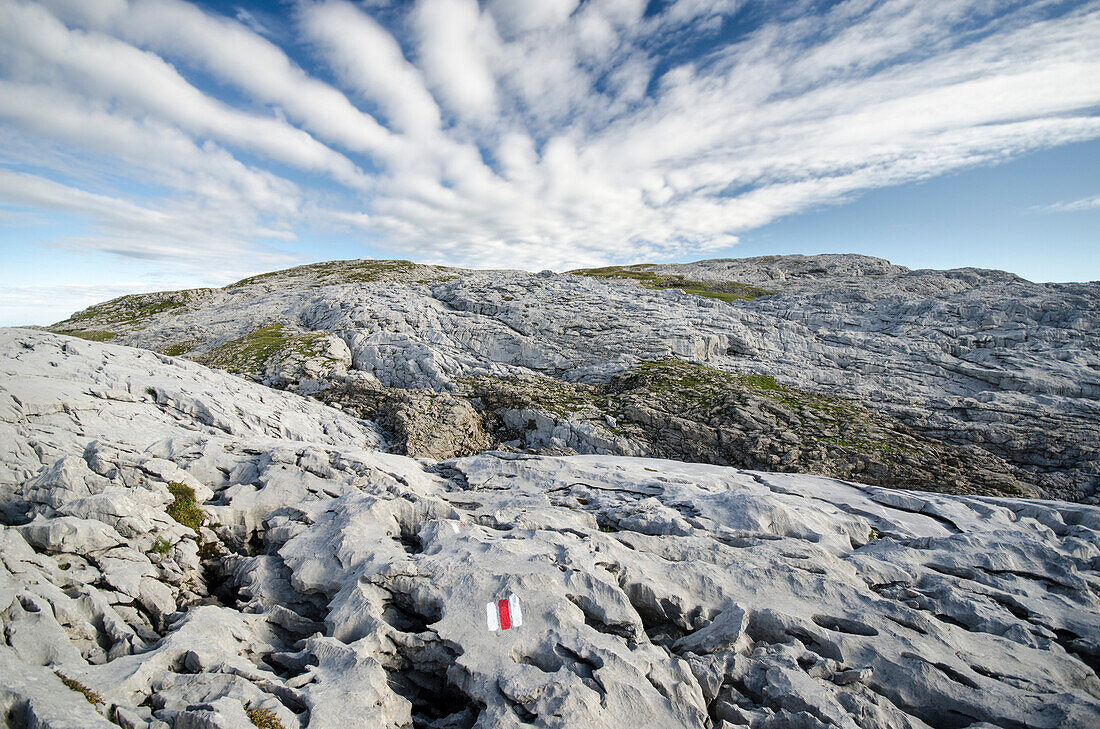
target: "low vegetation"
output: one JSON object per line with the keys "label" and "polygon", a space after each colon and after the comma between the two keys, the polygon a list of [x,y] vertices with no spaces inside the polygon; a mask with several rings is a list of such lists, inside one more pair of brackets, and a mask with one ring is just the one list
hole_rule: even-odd
{"label": "low vegetation", "polygon": [[396,281],[421,284],[452,279],[456,277],[452,269],[440,266],[418,264],[405,260],[349,260],[317,263],[250,277],[229,285],[225,289],[230,290],[242,287],[286,280],[293,280],[297,286],[323,286],[353,283],[367,283],[381,281]]}
{"label": "low vegetation", "polygon": [[[210,297],[215,289],[192,289],[123,296],[88,308],[55,325],[49,331],[97,341],[107,341],[127,332],[144,329],[150,318],[162,314],[180,314]],[[252,276],[224,287],[223,291],[232,292],[238,288],[267,283],[290,283],[300,288],[312,288],[331,285],[385,281],[425,284],[454,279],[458,274],[457,270],[441,266],[417,264],[406,260],[352,260],[324,262]],[[166,346],[161,352],[170,356],[180,356],[193,350],[197,344],[190,342],[178,342]]]}
{"label": "low vegetation", "polygon": [[67,329],[79,329],[83,324],[108,325],[123,328],[141,327],[145,320],[158,314],[166,312],[181,313],[191,304],[202,299],[209,289],[193,289],[187,290],[128,295],[95,305],[73,315],[58,326]]}
{"label": "low vegetation", "polygon": [[[733,373],[696,363],[668,359],[641,363],[601,387],[570,383],[547,377],[498,378],[487,376],[466,378],[460,381],[468,396],[479,399],[484,413],[528,409],[540,410],[560,420],[589,420],[612,435],[651,440],[660,429],[639,412],[652,411],[669,420],[705,424],[722,433],[721,446],[697,444],[703,451],[665,454],[695,460],[739,463],[736,451],[755,443],[756,433],[779,439],[783,433],[797,438],[793,441],[801,452],[817,451],[819,458],[831,458],[830,453],[858,454],[879,461],[891,461],[901,454],[912,452],[910,443],[895,430],[895,425],[851,400],[809,392],[780,384],[770,375]],[[679,447],[692,448],[683,440]]]}
{"label": "low vegetation", "polygon": [[66,687],[83,695],[90,704],[97,705],[103,703],[103,699],[101,695],[85,686],[79,682],[66,676],[55,670],[55,675],[59,678]]}
{"label": "low vegetation", "polygon": [[[193,538],[198,545],[198,556],[201,561],[205,562],[216,559],[222,555],[222,547],[215,541],[203,541],[200,531],[207,521],[207,516],[198,505],[194,491],[190,486],[176,482],[169,482],[168,487],[175,500],[166,509],[167,514],[184,526],[193,530],[195,534]],[[160,554],[165,554],[171,548],[163,540],[157,539],[151,551]]]}
{"label": "low vegetation", "polygon": [[328,334],[324,332],[296,333],[279,324],[269,324],[242,337],[225,343],[210,351],[195,357],[195,361],[207,366],[225,370],[237,374],[258,374],[263,372],[269,362],[275,357],[295,354],[304,359],[319,356],[321,352],[320,340]]}
{"label": "low vegetation", "polygon": [[104,342],[113,340],[119,335],[115,332],[102,330],[67,329],[58,327],[48,330],[55,333],[76,337],[87,340],[97,342]]}
{"label": "low vegetation", "polygon": [[172,546],[169,542],[158,537],[149,551],[150,553],[160,555],[162,556],[167,554],[171,550]]}
{"label": "low vegetation", "polygon": [[179,523],[193,530],[197,534],[205,522],[206,516],[197,504],[194,489],[184,484],[176,482],[170,482],[167,487],[174,498],[174,502],[167,507],[166,512]]}
{"label": "low vegetation", "polygon": [[729,373],[712,367],[670,359],[640,364],[620,379],[626,388],[664,394],[672,397],[674,402],[689,403],[700,409],[694,416],[703,418],[724,412],[729,413],[748,404],[746,397],[759,397],[783,409],[779,413],[786,424],[799,438],[804,447],[813,445],[832,446],[869,455],[887,456],[908,449],[896,442],[885,422],[858,403],[835,396],[824,395],[781,385],[770,375]]}
{"label": "low vegetation", "polygon": [[218,542],[214,541],[208,541],[200,543],[197,555],[201,562],[207,562],[216,559],[222,555],[223,551]]}
{"label": "low vegetation", "polygon": [[521,378],[498,378],[490,376],[481,376],[461,378],[458,383],[474,397],[491,398],[492,409],[522,409],[532,406],[560,417],[569,418],[583,411],[598,408],[601,402],[597,388],[580,384],[570,383],[550,377],[531,375]]}
{"label": "low vegetation", "polygon": [[246,705],[245,710],[246,714],[252,723],[259,729],[284,729],[284,726],[272,710],[260,708],[254,708],[250,705]]}
{"label": "low vegetation", "polygon": [[630,266],[611,266],[596,268],[572,270],[568,273],[593,277],[630,279],[636,281],[644,287],[654,289],[679,289],[690,294],[730,302],[738,300],[750,300],[761,296],[770,295],[776,292],[740,282],[706,282],[691,280],[679,275],[670,275],[658,276],[651,271],[655,264],[639,264]]}
{"label": "low vegetation", "polygon": [[150,318],[166,312],[176,314],[186,311],[190,305],[202,299],[208,288],[178,291],[131,295],[118,298],[90,307],[53,326],[49,331],[99,342],[109,341],[128,333],[144,329]]}
{"label": "low vegetation", "polygon": [[183,342],[177,342],[164,347],[159,350],[162,354],[173,357],[179,357],[191,351],[197,346],[195,342],[187,341]]}
{"label": "low vegetation", "polygon": [[260,328],[240,338],[229,341],[210,351],[195,358],[199,363],[238,374],[253,373],[262,371],[268,360],[283,349],[291,339],[281,324],[272,324]]}

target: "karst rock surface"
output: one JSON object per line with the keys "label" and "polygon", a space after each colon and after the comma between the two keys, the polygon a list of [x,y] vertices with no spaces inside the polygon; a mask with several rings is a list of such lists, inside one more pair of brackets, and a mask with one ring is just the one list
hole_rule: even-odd
{"label": "karst rock surface", "polygon": [[[354,261],[317,264],[247,279],[229,287],[128,297],[87,309],[56,329],[185,356],[355,409],[354,414],[391,423],[384,431],[399,452],[436,459],[476,453],[487,442],[500,449],[532,452],[662,456],[709,463],[836,476],[867,483],[1000,495],[1040,495],[1097,504],[1100,479],[1100,284],[1036,284],[1004,272],[973,269],[914,271],[863,255],[765,257],[590,270],[587,275],[464,270],[399,262]],[[753,391],[783,408],[755,407],[763,400],[715,403],[689,415],[659,402],[609,410],[602,394],[583,405],[538,401],[538,386],[527,394],[534,401],[487,413],[483,406],[500,388],[539,377],[570,385],[602,387],[639,366],[660,361],[705,367],[717,372],[769,378],[782,392],[766,386]],[[855,403],[880,416],[870,435],[844,430],[850,419],[791,409],[787,391]],[[431,409],[433,393],[449,396],[446,419]],[[716,431],[732,433],[731,448],[716,447]],[[479,433],[471,407],[488,421]],[[684,427],[685,419],[705,427]]]}
{"label": "karst rock surface", "polygon": [[[949,495],[880,488],[822,477],[610,455],[546,456],[495,451],[437,462],[384,452],[376,425],[306,398],[152,352],[27,330],[0,330],[0,723],[18,727],[234,728],[279,727],[589,728],[879,727],[1096,727],[1100,715],[1100,507],[1070,502]],[[522,608],[522,622],[512,629],[489,631],[486,606],[511,594]]]}

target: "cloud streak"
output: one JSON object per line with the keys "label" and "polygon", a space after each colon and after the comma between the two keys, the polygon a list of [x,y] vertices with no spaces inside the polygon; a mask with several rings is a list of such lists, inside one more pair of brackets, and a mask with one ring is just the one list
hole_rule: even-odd
{"label": "cloud streak", "polygon": [[1092,210],[1100,210],[1100,194],[1093,196],[1071,201],[1058,202],[1050,205],[1035,208],[1038,212],[1053,213],[1078,212]]}
{"label": "cloud streak", "polygon": [[[463,265],[553,267],[705,254],[735,244],[739,235],[782,217],[850,199],[864,191],[1003,161],[1029,152],[1100,137],[1100,2],[979,3],[961,0],[886,0],[870,3],[772,5],[754,0],[677,0],[648,15],[643,0],[547,0],[536,9],[515,0],[420,0],[408,7],[300,0],[282,33],[243,10],[234,18],[218,16],[181,0],[117,0],[111,3],[0,0],[0,126],[25,149],[40,145],[42,159],[0,152],[0,202],[86,218],[94,231],[62,245],[167,261],[217,253],[224,271],[278,258],[268,244],[330,234],[364,241],[390,255]],[[1064,210],[1096,207],[1092,199],[1064,204]]]}

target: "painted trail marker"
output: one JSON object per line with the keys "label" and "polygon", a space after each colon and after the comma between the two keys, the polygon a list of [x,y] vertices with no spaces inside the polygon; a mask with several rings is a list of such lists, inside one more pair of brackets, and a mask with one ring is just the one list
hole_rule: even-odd
{"label": "painted trail marker", "polygon": [[514,594],[510,594],[508,598],[486,603],[488,631],[505,630],[522,626],[522,617],[518,597]]}

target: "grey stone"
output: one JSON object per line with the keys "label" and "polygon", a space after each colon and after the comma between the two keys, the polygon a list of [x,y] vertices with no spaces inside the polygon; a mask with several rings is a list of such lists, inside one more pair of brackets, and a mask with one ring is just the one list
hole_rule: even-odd
{"label": "grey stone", "polygon": [[66,516],[49,519],[40,519],[18,528],[27,542],[40,549],[55,553],[65,552],[77,554],[92,554],[116,547],[125,543],[123,537],[112,527],[97,520]]}
{"label": "grey stone", "polygon": [[[38,449],[12,448],[0,472],[13,514],[29,488],[41,493],[43,468],[66,458],[82,458],[103,490],[61,503],[61,509],[127,494],[154,512],[167,506],[155,485],[184,471],[213,495],[198,507],[221,526],[182,537],[153,561],[133,544],[156,535],[160,517],[97,552],[35,551],[30,543],[86,549],[134,515],[109,507],[0,529],[0,622],[21,650],[0,646],[4,708],[64,718],[53,666],[118,707],[153,706],[149,725],[244,727],[246,704],[275,712],[285,726],[315,725],[620,727],[793,726],[925,727],[984,722],[993,726],[1091,727],[1100,722],[1100,682],[1094,670],[1100,634],[1095,568],[1100,548],[1100,507],[1065,502],[965,496],[886,489],[826,477],[611,455],[562,456],[491,452],[434,463],[378,450],[378,431],[339,411],[190,364],[123,347],[65,340],[47,333],[0,330],[0,383],[22,405],[1,410],[5,431]],[[512,593],[522,605],[522,625],[490,632],[486,608]],[[86,400],[91,382],[108,392],[131,387],[132,399]],[[50,535],[48,524],[97,524]],[[84,713],[100,717],[79,693],[69,692]],[[169,562],[179,567],[174,582],[162,578]],[[96,570],[91,581],[66,576]]]}
{"label": "grey stone", "polygon": [[[573,383],[602,383],[640,363],[668,358],[703,363],[725,371],[772,376],[782,385],[855,400],[908,431],[929,455],[916,474],[938,463],[939,490],[985,490],[988,494],[1026,495],[1029,489],[1050,497],[1095,501],[1100,469],[1100,382],[1098,371],[1100,291],[1097,284],[1036,284],[1004,272],[973,269],[914,271],[866,256],[822,255],[717,260],[634,269],[672,281],[680,276],[720,291],[751,285],[774,293],[749,300],[718,301],[671,288],[650,289],[631,279],[569,275],[544,276],[515,271],[474,271],[382,262],[328,263],[285,271],[222,289],[131,297],[99,306],[57,326],[115,330],[121,343],[158,349],[188,341],[192,357],[202,358],[276,320],[286,322],[287,348],[250,375],[273,385],[324,395],[346,375],[367,378],[384,388],[455,392],[464,378],[544,375]],[[659,410],[654,417],[696,446],[677,455],[669,442],[652,452],[644,446],[663,431],[642,426],[647,438],[623,437],[611,431],[601,414],[543,412],[556,421],[524,435],[524,448],[686,458],[713,446],[714,426],[700,422],[678,423]],[[777,427],[756,415],[746,418],[749,431],[764,428],[767,439],[744,467],[818,472],[886,486],[885,466],[911,473],[913,453],[891,460],[879,450],[850,448],[851,439],[832,435],[834,449],[853,451],[844,459],[790,446],[803,434],[782,416]],[[188,398],[154,388],[161,403],[196,417],[208,427],[240,428],[235,416],[214,406],[192,409]],[[188,304],[121,328],[111,320],[148,301],[168,301],[186,297]],[[93,392],[141,394],[132,387],[102,382]],[[303,357],[300,353],[302,341],[324,342],[324,352]],[[913,474],[901,483],[931,489]],[[35,399],[18,406],[35,413]],[[109,401],[126,407],[125,397]]]}

